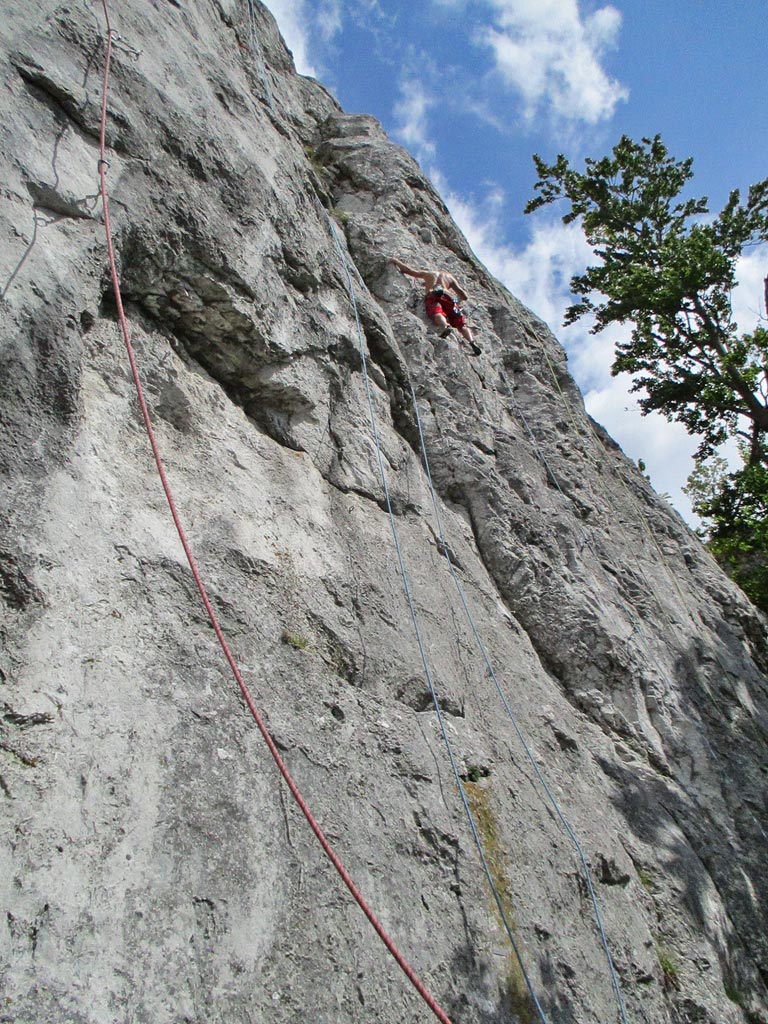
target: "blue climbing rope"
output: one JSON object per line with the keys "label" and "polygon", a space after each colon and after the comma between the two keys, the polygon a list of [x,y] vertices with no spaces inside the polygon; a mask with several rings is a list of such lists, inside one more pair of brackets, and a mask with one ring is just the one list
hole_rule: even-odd
{"label": "blue climbing rope", "polygon": [[558,819],[564,828],[578,855],[593,907],[596,922],[607,961],[622,1022],[628,1024],[623,1000],[613,960],[602,921],[598,903],[587,861],[581,844],[562,811],[545,777],[522,732],[494,669],[469,607],[460,581],[456,573],[445,536],[435,490],[432,479],[415,391],[409,380],[412,401],[420,440],[422,460],[430,491],[438,533],[450,572],[475,641],[507,715],[531,765]]}
{"label": "blue climbing rope", "polygon": [[402,555],[398,532],[392,507],[371,391],[365,351],[365,342],[347,259],[341,246],[335,226],[326,214],[333,239],[346,276],[347,286],[354,315],[372,431],[382,485],[400,573],[426,679],[453,774],[480,859],[500,917],[523,976],[529,994],[543,1024],[548,1022],[534,989],[504,909],[502,899],[494,882],[479,833],[463,786],[446,728],[428,661]]}

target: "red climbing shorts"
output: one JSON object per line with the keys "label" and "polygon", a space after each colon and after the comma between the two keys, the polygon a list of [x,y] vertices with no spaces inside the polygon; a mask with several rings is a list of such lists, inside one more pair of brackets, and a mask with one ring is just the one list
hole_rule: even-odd
{"label": "red climbing shorts", "polygon": [[445,292],[439,296],[432,293],[427,294],[425,298],[425,305],[427,314],[432,317],[438,314],[442,314],[451,326],[458,329],[462,328],[466,322],[465,318],[452,296]]}

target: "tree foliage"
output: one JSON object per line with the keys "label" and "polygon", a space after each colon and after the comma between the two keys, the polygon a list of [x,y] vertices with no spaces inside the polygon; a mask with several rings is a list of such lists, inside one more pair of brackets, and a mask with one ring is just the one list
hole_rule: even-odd
{"label": "tree foliage", "polygon": [[[745,466],[734,474],[722,474],[718,487],[699,503],[711,522],[711,545],[722,542],[721,556],[730,565],[735,564],[734,545],[742,552],[751,544],[768,553],[768,537],[760,522],[768,510],[768,331],[758,324],[752,333],[739,333],[733,321],[731,298],[737,260],[747,246],[768,240],[768,178],[751,187],[744,202],[738,189],[733,191],[721,213],[711,218],[707,198],[689,197],[686,190],[692,175],[692,159],[675,160],[658,135],[637,143],[624,135],[608,157],[586,160],[585,172],[575,171],[561,154],[552,165],[535,156],[538,180],[526,213],[563,199],[569,204],[562,222],[579,220],[599,262],[572,278],[571,290],[578,300],[566,310],[566,325],[586,315],[593,317],[593,334],[616,324],[631,324],[631,339],[617,341],[612,373],[629,372],[643,413],[658,410],[698,437],[697,460],[701,466],[728,438],[738,438]],[[768,608],[768,579],[759,602]],[[747,567],[758,564],[751,553],[742,560]]]}
{"label": "tree foliage", "polygon": [[726,460],[717,457],[707,463],[699,464],[692,474],[685,489],[691,499],[694,510],[705,520],[709,537],[708,546],[716,558],[755,603],[768,612],[768,470],[762,465],[746,465],[736,473],[728,473]]}

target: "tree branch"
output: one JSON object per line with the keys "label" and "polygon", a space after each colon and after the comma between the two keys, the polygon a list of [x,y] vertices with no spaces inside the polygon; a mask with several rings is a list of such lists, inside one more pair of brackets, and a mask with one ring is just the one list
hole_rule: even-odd
{"label": "tree branch", "polygon": [[744,401],[746,408],[746,414],[759,428],[762,433],[768,431],[768,409],[759,402],[748,384],[741,375],[728,361],[728,350],[722,339],[722,334],[710,317],[699,296],[695,294],[692,298],[698,315],[707,334],[711,345],[721,358],[723,367],[728,378],[734,389]]}

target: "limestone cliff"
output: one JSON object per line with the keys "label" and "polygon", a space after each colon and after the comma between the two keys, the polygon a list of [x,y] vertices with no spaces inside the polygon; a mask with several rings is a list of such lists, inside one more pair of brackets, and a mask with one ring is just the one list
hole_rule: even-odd
{"label": "limestone cliff", "polygon": [[[766,788],[768,729],[766,622],[719,570],[689,530],[585,411],[557,340],[480,265],[419,167],[370,117],[346,115],[319,83],[298,77],[270,15],[245,0],[124,0],[113,9],[116,43],[108,106],[109,181],[116,243],[132,336],[171,485],[223,628],[287,764],[353,878],[455,1024],[537,1020],[492,901],[439,731],[397,566],[372,433],[355,317],[332,222],[349,265],[400,546],[447,734],[523,959],[550,1024],[616,1022],[620,1017],[580,863],[490,679],[451,577],[449,559],[516,721],[586,856],[631,1024],[742,1024],[768,1021]],[[83,0],[2,3],[1,416],[0,600],[1,1020],[29,1024],[425,1022],[430,1015],[349,897],[287,793],[230,676],[195,591],[150,456],[115,318],[97,190],[99,100],[105,48],[100,6]],[[427,324],[416,289],[386,262],[393,253],[417,265],[444,265],[465,285],[483,354],[476,359]],[[445,539],[435,520],[410,388],[415,394]]]}

